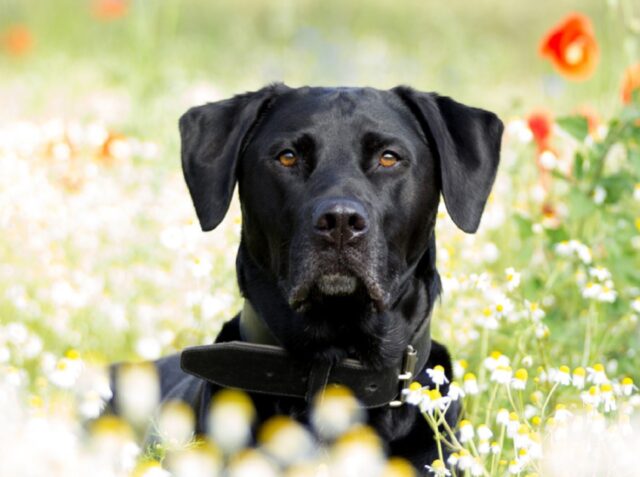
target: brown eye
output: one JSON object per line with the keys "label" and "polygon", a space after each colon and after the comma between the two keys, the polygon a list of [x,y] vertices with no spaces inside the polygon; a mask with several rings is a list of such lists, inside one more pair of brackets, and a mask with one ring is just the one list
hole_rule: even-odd
{"label": "brown eye", "polygon": [[399,160],[398,156],[394,153],[389,151],[385,151],[380,157],[379,160],[379,164],[384,167],[386,168],[394,166]]}
{"label": "brown eye", "polygon": [[294,152],[290,151],[291,150],[287,150],[279,154],[278,159],[281,164],[286,167],[291,167],[295,165],[298,159]]}

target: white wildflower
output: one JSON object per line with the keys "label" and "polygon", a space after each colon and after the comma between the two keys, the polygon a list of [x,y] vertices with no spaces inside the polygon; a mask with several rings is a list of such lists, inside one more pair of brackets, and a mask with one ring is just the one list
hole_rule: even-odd
{"label": "white wildflower", "polygon": [[459,440],[463,443],[472,440],[475,435],[475,431],[471,422],[465,419],[460,422],[459,428],[460,436]]}
{"label": "white wildflower", "polygon": [[479,393],[479,389],[476,377],[473,373],[467,373],[464,377],[463,384],[465,393],[471,395],[475,395]]}
{"label": "white wildflower", "polygon": [[446,477],[451,475],[450,471],[446,467],[444,463],[441,460],[437,459],[430,465],[424,465],[431,475],[438,477]]}
{"label": "white wildflower", "polygon": [[450,400],[455,401],[465,396],[465,392],[456,381],[450,383],[447,395],[450,399]]}
{"label": "white wildflower", "polygon": [[572,382],[573,386],[580,390],[584,389],[585,383],[586,373],[585,368],[579,367],[573,370],[572,377]]}
{"label": "white wildflower", "polygon": [[434,384],[438,385],[442,385],[445,383],[449,382],[445,375],[445,371],[444,367],[440,365],[437,365],[433,368],[428,368],[426,371],[429,377],[430,377]]}
{"label": "white wildflower", "polygon": [[592,367],[587,367],[588,375],[588,381],[593,383],[597,385],[608,383],[609,381],[606,375],[604,367],[601,363],[597,363]]}
{"label": "white wildflower", "polygon": [[509,358],[498,351],[493,351],[484,361],[484,365],[487,369],[491,371],[495,370],[499,366],[509,366],[510,362]]}
{"label": "white wildflower", "polygon": [[602,186],[598,185],[599,186],[596,186],[593,192],[593,200],[595,204],[599,205],[603,203],[607,195],[606,191]]}
{"label": "white wildflower", "polygon": [[507,384],[510,382],[512,375],[512,368],[509,366],[497,366],[492,372],[491,377],[491,381],[497,382],[501,384]]}
{"label": "white wildflower", "polygon": [[499,425],[504,426],[506,426],[509,422],[509,416],[510,418],[509,412],[507,409],[501,408],[498,412],[496,416],[496,421]]}
{"label": "white wildflower", "polygon": [[477,434],[479,439],[484,440],[489,440],[493,437],[493,433],[489,427],[487,425],[481,424],[477,429]]}
{"label": "white wildflower", "polygon": [[604,282],[607,280],[611,279],[611,274],[606,268],[601,266],[596,266],[598,267],[590,267],[589,270],[589,274],[592,278],[593,277],[602,282]]}
{"label": "white wildflower", "polygon": [[510,267],[505,270],[506,280],[506,284],[508,291],[512,291],[520,285],[521,276],[520,273],[516,272],[514,268]]}

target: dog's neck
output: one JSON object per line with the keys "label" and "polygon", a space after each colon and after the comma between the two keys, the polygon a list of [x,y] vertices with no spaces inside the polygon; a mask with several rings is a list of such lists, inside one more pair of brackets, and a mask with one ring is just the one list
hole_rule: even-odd
{"label": "dog's neck", "polygon": [[427,249],[415,267],[414,271],[398,289],[401,290],[387,311],[366,317],[352,317],[341,332],[334,331],[329,323],[315,323],[311,326],[306,320],[290,308],[276,282],[254,262],[242,241],[238,252],[237,269],[239,287],[245,299],[245,306],[241,315],[241,331],[243,340],[258,343],[280,345],[295,355],[305,358],[321,359],[336,362],[346,357],[355,357],[374,367],[400,360],[412,336],[423,321],[429,319],[434,302],[440,291],[440,279],[435,267],[435,236],[432,232]]}
{"label": "dog's neck", "polygon": [[240,316],[239,329],[242,340],[247,342],[259,344],[265,344],[277,346],[281,346],[281,344],[269,329],[265,322],[256,311],[248,299],[245,299],[243,307]]}

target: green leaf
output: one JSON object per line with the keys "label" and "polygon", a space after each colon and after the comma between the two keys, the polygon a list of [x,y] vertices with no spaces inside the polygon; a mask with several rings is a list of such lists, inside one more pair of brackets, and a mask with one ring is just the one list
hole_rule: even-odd
{"label": "green leaf", "polygon": [[569,194],[569,198],[570,216],[574,219],[581,219],[586,217],[593,213],[596,207],[592,199],[586,196],[583,192],[576,188],[572,188]]}
{"label": "green leaf", "polygon": [[558,227],[557,229],[547,228],[545,232],[551,244],[555,244],[571,238],[568,233],[564,227]]}
{"label": "green leaf", "polygon": [[579,181],[583,179],[584,175],[584,161],[585,159],[581,152],[577,152],[575,156],[574,165],[574,174],[577,180]]}
{"label": "green leaf", "polygon": [[576,139],[581,142],[585,139],[588,133],[588,123],[587,118],[581,115],[577,115],[573,116],[569,116],[558,118],[556,122],[560,127]]}
{"label": "green leaf", "polygon": [[565,173],[560,171],[556,169],[552,169],[551,172],[552,177],[553,177],[560,180],[567,181],[569,180],[569,178]]}
{"label": "green leaf", "polygon": [[531,237],[533,234],[532,226],[533,224],[531,219],[520,214],[514,214],[513,218],[518,227],[518,230],[521,238],[525,239]]}
{"label": "green leaf", "polygon": [[629,152],[629,162],[633,169],[636,175],[640,176],[640,150],[630,149]]}
{"label": "green leaf", "polygon": [[607,195],[605,199],[607,203],[614,203],[618,201],[626,194],[631,194],[633,190],[634,181],[630,174],[623,172],[619,172],[619,173],[602,178],[600,184],[606,191]]}

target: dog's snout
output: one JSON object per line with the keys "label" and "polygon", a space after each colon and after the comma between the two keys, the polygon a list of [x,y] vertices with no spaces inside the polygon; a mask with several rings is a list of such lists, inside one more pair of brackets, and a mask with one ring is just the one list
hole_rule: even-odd
{"label": "dog's snout", "polygon": [[315,209],[312,220],[315,234],[338,248],[355,243],[364,236],[365,236],[368,230],[368,215],[363,205],[357,201],[346,199],[340,199],[338,200],[325,200],[320,202]]}

